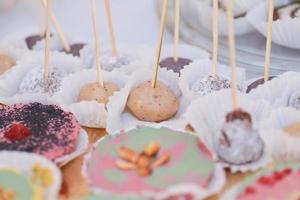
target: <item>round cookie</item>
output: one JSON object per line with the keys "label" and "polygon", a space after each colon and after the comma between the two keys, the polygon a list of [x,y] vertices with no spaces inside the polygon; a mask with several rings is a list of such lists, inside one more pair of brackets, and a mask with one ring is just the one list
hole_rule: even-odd
{"label": "round cookie", "polygon": [[76,57],[79,57],[80,56],[80,52],[86,44],[82,43],[75,43],[70,45],[70,50],[68,51],[67,52],[64,48],[62,51],[68,54],[70,54]]}
{"label": "round cookie", "polygon": [[[107,136],[97,144],[91,153],[86,163],[86,174],[92,188],[107,192],[107,194],[118,194],[124,196],[128,195],[142,197],[144,193],[149,195],[156,199],[154,196],[169,191],[177,191],[176,188],[180,185],[193,185],[195,190],[189,190],[191,193],[199,188],[203,190],[209,187],[211,181],[214,177],[214,172],[217,166],[209,158],[205,148],[196,136],[190,134],[178,132],[163,128],[159,129],[151,128],[142,128],[132,130],[128,132],[112,136]],[[168,163],[157,168],[153,169],[152,173],[148,176],[141,176],[136,172],[132,170],[123,170],[117,167],[116,163],[120,158],[118,153],[121,147],[127,147],[137,152],[144,152],[146,145],[154,141],[160,144],[160,150],[154,159],[158,158],[162,155],[170,155],[170,159]],[[178,192],[177,195],[183,195]]]}
{"label": "round cookie", "polygon": [[162,68],[166,68],[167,70],[171,70],[179,74],[180,76],[180,71],[187,65],[189,65],[192,61],[192,60],[185,58],[178,58],[178,59],[176,62],[173,57],[169,57],[167,58],[166,58],[161,61],[160,60],[159,66]]}
{"label": "round cookie", "polygon": [[156,88],[152,88],[151,81],[145,81],[132,90],[129,95],[127,102],[127,106],[134,116],[143,121],[154,122],[160,122],[172,118],[177,112],[179,106],[179,102],[177,97],[163,82],[157,81]]}
{"label": "round cookie", "polygon": [[12,58],[7,55],[6,55],[2,53],[0,53],[0,76],[4,73],[11,68],[16,65],[16,61]]}
{"label": "round cookie", "polygon": [[31,103],[29,104],[17,104],[3,107],[0,111],[0,151],[4,150],[11,151],[19,151],[30,152],[42,155],[51,160],[54,160],[63,156],[71,153],[75,150],[79,136],[80,130],[80,126],[75,118],[73,114],[64,111],[57,106],[53,105],[45,105],[38,103]]}
{"label": "round cookie", "polygon": [[231,84],[230,80],[225,78],[221,76],[217,76],[215,77],[211,76],[207,76],[207,77],[198,80],[192,85],[191,90],[195,95],[204,96],[213,92],[228,88],[231,88]]}
{"label": "round cookie", "polygon": [[80,90],[78,98],[78,101],[96,101],[99,103],[107,104],[109,100],[109,97],[113,95],[115,93],[113,92],[119,91],[119,87],[116,85],[112,83],[106,83],[105,81],[104,86],[105,87],[100,86],[99,83],[89,83],[83,86]]}
{"label": "round cookie", "polygon": [[226,117],[226,121],[222,127],[220,131],[217,132],[215,137],[214,144],[216,151],[218,155],[219,159],[226,163],[236,165],[241,165],[250,163],[258,161],[262,156],[264,152],[264,143],[257,131],[252,128],[252,120],[250,114],[240,110],[228,114]]}

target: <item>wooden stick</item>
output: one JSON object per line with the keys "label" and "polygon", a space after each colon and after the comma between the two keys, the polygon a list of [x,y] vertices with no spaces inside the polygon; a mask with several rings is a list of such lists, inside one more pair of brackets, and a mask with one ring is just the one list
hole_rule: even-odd
{"label": "wooden stick", "polygon": [[102,74],[101,64],[100,59],[100,36],[97,25],[96,7],[96,3],[95,0],[91,0],[92,10],[93,25],[95,41],[95,49],[96,53],[95,56],[97,72],[97,77],[99,86],[104,87],[103,79]]}
{"label": "wooden stick", "polygon": [[46,30],[45,23],[46,25],[46,17],[45,6],[42,4],[41,3],[39,7],[40,9],[40,17],[41,15],[40,20],[40,34],[38,34],[42,37],[44,37]]}
{"label": "wooden stick", "polygon": [[219,26],[218,28],[219,20],[219,1],[217,0],[213,0],[213,43],[212,60],[212,76],[215,77],[216,77],[217,71],[217,67],[218,49],[218,44],[219,36],[218,38],[219,30]]}
{"label": "wooden stick", "polygon": [[49,75],[49,50],[50,34],[50,30],[49,21],[51,10],[51,0],[47,0],[47,7],[46,24],[46,31],[45,48],[45,55],[44,72],[44,78],[47,82],[48,81]]}
{"label": "wooden stick", "polygon": [[156,87],[158,72],[160,58],[162,46],[163,37],[165,25],[166,13],[167,15],[168,0],[164,0],[163,4],[162,13],[160,24],[160,29],[159,40],[156,54],[156,58],[154,67],[154,71],[152,79],[152,87],[154,88]]}
{"label": "wooden stick", "polygon": [[175,9],[174,16],[175,14],[174,27],[174,42],[173,53],[174,61],[177,62],[178,60],[178,52],[177,52],[179,40],[179,34],[180,18],[180,0],[175,0]]}
{"label": "wooden stick", "polygon": [[235,43],[234,33],[233,20],[232,4],[232,0],[227,0],[226,3],[227,3],[226,8],[227,18],[228,34],[229,52],[230,64],[231,68],[232,80],[232,86],[231,84],[232,89],[232,93],[233,109],[236,110],[238,109],[237,90],[236,63]]}
{"label": "wooden stick", "polygon": [[264,80],[265,82],[268,81],[269,77],[270,61],[271,54],[272,40],[272,27],[274,11],[274,0],[269,0],[269,7],[267,29],[266,49],[265,61],[264,70]]}
{"label": "wooden stick", "polygon": [[113,56],[117,56],[118,55],[118,51],[116,45],[116,41],[114,32],[113,28],[113,24],[111,11],[110,4],[110,0],[105,0],[105,5],[106,13],[108,21],[108,25],[110,37],[111,42],[112,54]]}
{"label": "wooden stick", "polygon": [[[53,13],[52,8],[50,12],[50,17],[53,24],[57,32],[62,43],[64,47],[65,51],[70,51],[70,45],[69,45],[63,32],[61,27]],[[42,0],[42,4],[45,8],[47,7],[47,3],[46,0]]]}

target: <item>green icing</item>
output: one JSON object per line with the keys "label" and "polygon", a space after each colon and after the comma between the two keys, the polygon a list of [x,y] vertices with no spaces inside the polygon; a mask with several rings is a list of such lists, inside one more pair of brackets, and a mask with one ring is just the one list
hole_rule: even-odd
{"label": "green icing", "polygon": [[15,191],[16,195],[14,200],[32,200],[33,191],[32,190],[32,185],[28,178],[17,173],[9,170],[0,170],[0,187],[4,189],[5,190],[10,190]]}
{"label": "green icing", "polygon": [[121,183],[125,180],[126,180],[126,176],[127,178],[126,174],[117,169],[108,169],[107,171],[106,169],[104,176],[109,180],[114,182]]}

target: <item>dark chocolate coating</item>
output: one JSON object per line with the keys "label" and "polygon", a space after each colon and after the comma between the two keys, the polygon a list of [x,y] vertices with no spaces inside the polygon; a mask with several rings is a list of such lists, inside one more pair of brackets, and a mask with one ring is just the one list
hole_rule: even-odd
{"label": "dark chocolate coating", "polygon": [[163,68],[167,68],[167,70],[172,70],[180,75],[180,74],[181,69],[185,68],[183,67],[191,63],[192,61],[192,60],[185,58],[178,58],[177,62],[176,63],[173,57],[169,57],[161,61],[159,65]]}
{"label": "dark chocolate coating", "polygon": [[[250,93],[253,89],[255,89],[260,85],[264,84],[265,83],[264,78],[261,78],[257,80],[250,84],[247,88],[246,93]],[[269,81],[277,77],[275,76],[270,76],[268,80]]]}
{"label": "dark chocolate coating", "polygon": [[252,124],[252,120],[251,115],[247,112],[244,111],[240,109],[238,110],[236,110],[227,114],[226,117],[226,121],[227,123],[232,122],[238,119],[242,121],[247,121],[251,124]]}
{"label": "dark chocolate coating", "polygon": [[297,7],[293,10],[291,11],[290,16],[291,18],[295,18],[296,17],[295,14],[299,11],[300,7],[300,1],[298,0],[294,0],[296,1],[292,1],[287,4],[285,4],[281,6],[275,8],[274,11],[273,17],[273,21],[275,21],[281,18],[280,13],[279,15],[279,10],[282,9],[283,9],[291,5],[298,4],[299,4],[298,7]]}
{"label": "dark chocolate coating", "polygon": [[26,45],[27,43],[27,48],[31,50],[32,50],[34,46],[35,46],[38,41],[40,41],[45,38],[45,34],[44,36],[42,36],[39,34],[35,35],[28,36],[27,38],[25,38]]}
{"label": "dark chocolate coating", "polygon": [[70,46],[70,51],[65,51],[65,49],[61,50],[64,52],[68,54],[70,54],[74,56],[79,57],[80,55],[80,50],[87,44],[81,43],[76,43],[71,45]]}

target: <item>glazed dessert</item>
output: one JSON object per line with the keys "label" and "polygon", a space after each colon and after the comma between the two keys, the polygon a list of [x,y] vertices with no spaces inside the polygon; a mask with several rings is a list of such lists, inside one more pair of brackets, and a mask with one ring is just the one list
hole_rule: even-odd
{"label": "glazed dessert", "polygon": [[299,18],[300,16],[300,1],[296,0],[295,1],[291,1],[287,4],[281,6],[274,9],[274,15],[273,19],[274,21],[279,20],[288,19]]}
{"label": "glazed dessert", "polygon": [[[251,91],[255,89],[259,86],[264,84],[265,83],[264,78],[261,78],[255,81],[249,85],[248,86],[246,90],[246,93],[250,93]],[[274,79],[275,78],[277,77],[275,76],[270,76],[269,79],[269,81]]]}
{"label": "glazed dessert", "polygon": [[110,53],[112,52],[104,52],[102,56],[101,54],[101,65],[103,70],[108,71],[112,71],[112,70],[120,68],[127,65],[131,63],[133,59],[127,55],[123,54],[118,54],[120,55],[114,56]]}
{"label": "glazed dessert", "polygon": [[179,74],[180,77],[180,72],[185,66],[189,65],[192,61],[192,60],[185,58],[178,58],[177,62],[173,57],[169,57],[167,58],[166,58],[161,61],[160,60],[159,66],[168,70],[170,70],[174,71],[174,72]]}
{"label": "glazed dessert", "polygon": [[214,144],[216,152],[220,160],[225,163],[232,165],[242,165],[255,162],[261,158],[264,153],[264,143],[256,130],[252,126],[252,119],[250,114],[241,110],[237,110],[230,113],[226,115],[226,120],[221,129],[221,130],[216,133],[215,138]]}
{"label": "glazed dessert", "polygon": [[19,93],[46,93],[50,95],[52,95],[60,89],[61,83],[63,79],[67,74],[65,71],[59,68],[55,67],[50,67],[49,70],[49,75],[48,80],[45,80],[44,75],[44,68],[40,67],[35,67],[26,74],[21,83],[19,87]]}
{"label": "glazed dessert", "polygon": [[218,75],[215,77],[214,77],[210,75],[196,81],[195,82],[192,86],[191,89],[192,93],[198,96],[204,96],[213,92],[218,91],[224,89],[231,88],[231,84],[230,80]]}
{"label": "glazed dessert", "polygon": [[80,52],[82,48],[83,50],[83,47],[87,44],[81,43],[75,43],[70,45],[70,50],[68,51],[67,52],[64,48],[62,51],[68,54],[70,54],[76,57],[80,57]]}
{"label": "glazed dessert", "polygon": [[236,198],[234,199],[241,200],[267,199],[277,200],[281,200],[286,199],[295,200],[300,198],[300,172],[299,167],[288,167],[288,168],[273,170],[275,171],[266,170],[256,175],[250,177],[245,180],[238,186],[237,191]]}
{"label": "glazed dessert", "polygon": [[8,70],[16,65],[16,61],[12,58],[9,56],[5,54],[0,52],[0,76]]}
{"label": "glazed dessert", "polygon": [[54,160],[63,156],[71,153],[75,150],[79,136],[80,130],[80,126],[73,115],[73,114],[65,112],[55,105],[45,105],[38,103],[32,103],[28,104],[17,104],[3,107],[0,111],[0,150],[16,151],[33,152],[44,156],[51,160]]}
{"label": "glazed dessert", "polygon": [[[130,194],[132,197],[137,196],[143,198],[143,194],[148,194],[150,199],[158,196],[168,190],[177,191],[176,187],[180,185],[192,185],[196,188],[206,189],[214,177],[215,164],[208,158],[210,155],[205,147],[196,136],[184,133],[177,132],[163,128],[159,129],[151,128],[143,128],[112,136],[107,136],[97,144],[86,163],[86,174],[92,188],[107,192],[107,194],[116,194],[123,195]],[[164,155],[168,155],[170,159],[166,162],[161,162],[161,165],[155,165],[156,162],[161,159]],[[120,167],[120,158],[127,164]],[[193,197],[192,189],[189,194]],[[148,170],[149,173],[140,173]],[[180,195],[179,191],[176,195]],[[160,199],[168,199],[168,197]]]}
{"label": "glazed dessert", "polygon": [[113,92],[119,91],[119,87],[116,85],[112,83],[104,83],[104,85],[103,87],[97,83],[88,83],[81,88],[79,94],[78,101],[96,101],[99,103],[107,104],[109,100],[109,97],[113,95],[115,93]]}
{"label": "glazed dessert", "polygon": [[177,97],[172,90],[167,87],[163,82],[157,81],[156,88],[152,88],[151,81],[146,81],[134,88],[130,93],[127,102],[127,106],[130,112],[137,118],[142,121],[155,122],[160,122],[171,118],[176,115],[179,106],[179,102]]}

